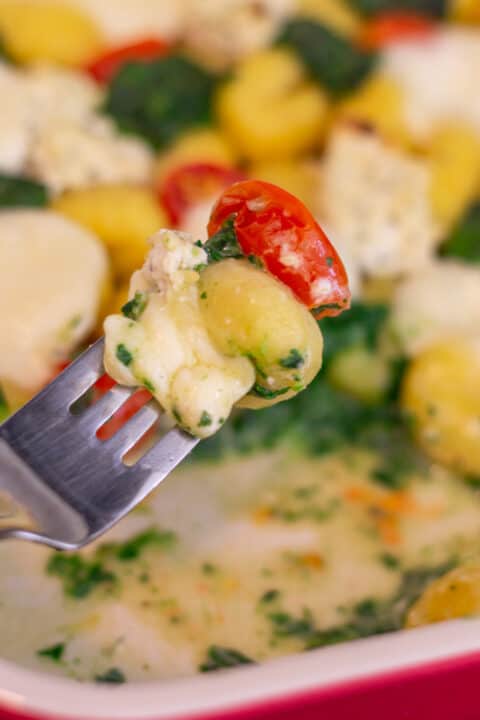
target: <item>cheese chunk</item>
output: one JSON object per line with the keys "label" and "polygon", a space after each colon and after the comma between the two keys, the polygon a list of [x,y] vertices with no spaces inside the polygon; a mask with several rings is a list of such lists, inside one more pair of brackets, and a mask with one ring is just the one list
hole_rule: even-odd
{"label": "cheese chunk", "polygon": [[108,264],[106,254],[101,244],[91,233],[72,222],[50,211],[38,210],[15,210],[0,212],[0,305],[3,310],[0,317],[0,334],[3,339],[0,357],[0,384],[12,384],[34,394],[51,377],[56,365],[67,358],[69,354],[94,327],[103,289],[108,279]]}
{"label": "cheese chunk", "polygon": [[347,127],[341,127],[332,135],[327,151],[320,190],[321,198],[321,217],[332,230],[334,236],[363,272],[381,276],[393,276],[413,271],[430,258],[440,238],[440,231],[433,218],[430,203],[430,176],[426,162],[411,157],[402,151],[390,147],[377,135]]}

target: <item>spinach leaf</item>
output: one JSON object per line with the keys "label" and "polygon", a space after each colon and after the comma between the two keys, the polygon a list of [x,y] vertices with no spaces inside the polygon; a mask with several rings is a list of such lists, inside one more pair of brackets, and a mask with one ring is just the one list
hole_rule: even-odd
{"label": "spinach leaf", "polygon": [[48,193],[45,186],[32,180],[19,176],[0,174],[0,208],[17,207],[45,207],[48,203]]}
{"label": "spinach leaf", "polygon": [[480,263],[480,201],[471,206],[471,207],[450,234],[441,248],[441,254],[448,257],[459,258],[471,263]]}
{"label": "spinach leaf", "polygon": [[199,666],[199,670],[202,672],[207,672],[220,669],[230,668],[241,665],[254,664],[253,660],[239,651],[231,648],[223,647],[216,645],[211,645],[207,651],[207,660]]}
{"label": "spinach leaf", "polygon": [[173,54],[151,62],[127,62],[114,77],[108,89],[104,111],[112,117],[120,130],[141,136],[155,148],[164,148],[174,141],[178,135],[191,127],[207,123],[210,117],[212,97],[216,82],[216,78],[198,65],[185,57]]}
{"label": "spinach leaf", "polygon": [[209,262],[217,262],[229,258],[243,258],[244,254],[238,242],[234,227],[235,216],[231,215],[223,224],[219,231],[209,238],[207,242],[203,245],[203,249],[207,252]]}
{"label": "spinach leaf", "polygon": [[442,18],[447,14],[448,4],[448,0],[349,0],[352,7],[366,15],[374,15],[381,12],[396,10],[417,12],[428,16]]}
{"label": "spinach leaf", "polygon": [[278,39],[279,43],[289,46],[297,53],[313,77],[334,95],[341,95],[349,92],[356,88],[367,76],[372,70],[376,62],[376,54],[364,51],[342,36],[337,34],[318,22],[309,19],[297,18],[286,23]]}
{"label": "spinach leaf", "polygon": [[349,310],[334,318],[324,318],[318,322],[324,336],[323,366],[326,367],[334,356],[351,347],[364,345],[367,349],[376,350],[380,333],[388,318],[389,310],[387,305],[378,303],[374,304],[369,304],[358,302],[354,302]]}

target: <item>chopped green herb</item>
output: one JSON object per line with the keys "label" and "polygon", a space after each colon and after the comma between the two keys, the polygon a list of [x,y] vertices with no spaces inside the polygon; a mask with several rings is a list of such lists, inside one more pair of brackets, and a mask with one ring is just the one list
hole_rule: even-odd
{"label": "chopped green herb", "polygon": [[275,589],[273,589],[265,592],[260,599],[260,602],[263,604],[268,603],[266,604],[271,603],[279,599],[281,594],[279,590]]}
{"label": "chopped green herb", "polygon": [[326,259],[326,263],[328,267],[332,267],[334,262],[332,257],[327,257]]}
{"label": "chopped green herb", "polygon": [[0,173],[0,208],[19,207],[45,207],[48,203],[48,193],[45,186],[32,180],[19,176],[15,176],[5,175]]}
{"label": "chopped green herb", "polygon": [[79,554],[73,554],[69,555],[63,554],[56,554],[51,557],[47,565],[47,573],[58,577],[62,580],[63,584],[64,593],[68,596],[75,598],[83,598],[87,596],[100,585],[115,583],[116,577],[112,572],[108,570],[96,559],[90,560]]}
{"label": "chopped green herb", "polygon": [[380,555],[379,560],[387,569],[392,570],[396,570],[400,568],[400,560],[394,555],[388,552],[385,552]]}
{"label": "chopped green herb", "polygon": [[286,612],[275,612],[267,615],[273,626],[275,637],[298,637],[304,639],[309,638],[315,630],[314,620],[310,611],[306,607],[300,617],[295,617]]}
{"label": "chopped green herb", "polygon": [[154,385],[149,379],[145,378],[142,381],[143,386],[150,392],[153,393],[155,392],[155,387]]}
{"label": "chopped green herb", "polygon": [[132,363],[133,359],[133,355],[132,354],[123,343],[119,343],[116,348],[116,356],[119,361],[123,364],[128,367]]}
{"label": "chopped green herb", "polygon": [[203,411],[201,415],[200,419],[198,423],[198,427],[206,427],[211,425],[213,421],[211,416],[207,411]]}
{"label": "chopped green herb", "polygon": [[480,488],[480,476],[470,475],[468,475],[464,477],[464,479],[465,483],[470,487],[475,490],[479,490]]}
{"label": "chopped green herb", "polygon": [[217,262],[227,258],[243,258],[244,254],[239,245],[234,227],[235,216],[233,215],[225,221],[220,230],[209,238],[207,242],[203,245],[203,249],[207,252],[209,262]]}
{"label": "chopped green herb", "polygon": [[114,667],[109,669],[103,673],[95,676],[95,682],[99,683],[118,684],[122,684],[126,682],[126,678],[122,670]]}
{"label": "chopped green herb", "polygon": [[175,419],[178,423],[182,424],[182,417],[180,413],[176,407],[173,407],[172,410],[172,414]]}
{"label": "chopped green herb", "polygon": [[182,133],[191,127],[206,124],[210,118],[212,98],[216,83],[216,78],[194,62],[180,55],[170,54],[163,58],[148,62],[136,61],[125,63],[112,81],[108,89],[104,109],[113,119],[121,131],[141,136],[156,149],[168,146]]}
{"label": "chopped green herb", "polygon": [[123,305],[121,309],[122,314],[126,317],[135,321],[139,319],[143,313],[148,302],[146,293],[136,292],[133,298]]}
{"label": "chopped green herb", "polygon": [[287,387],[276,390],[271,389],[263,386],[256,382],[251,390],[252,394],[253,394],[266,399],[272,399],[282,395],[289,392],[290,388]]}
{"label": "chopped green herb", "polygon": [[57,643],[57,644],[38,650],[37,653],[38,656],[48,658],[55,662],[59,662],[62,658],[65,650],[65,643]]}
{"label": "chopped green herb", "polygon": [[0,387],[0,423],[2,422],[9,416],[10,412],[5,398]]}
{"label": "chopped green herb", "polygon": [[152,527],[136,535],[122,543],[107,543],[100,547],[98,551],[103,557],[111,554],[119,560],[124,561],[130,561],[138,558],[145,548],[149,546],[157,546],[163,549],[169,549],[177,542],[177,537],[175,533],[171,531],[164,531]]}
{"label": "chopped green herb", "polygon": [[200,299],[207,299],[207,293],[208,292],[204,291],[200,294]]}
{"label": "chopped green herb", "polygon": [[285,358],[280,359],[279,364],[281,367],[289,369],[297,369],[303,365],[305,361],[305,357],[301,354],[297,348],[293,348]]}
{"label": "chopped green herb", "polygon": [[217,573],[218,572],[218,568],[214,565],[211,563],[207,562],[202,564],[202,572],[206,575],[213,575]]}
{"label": "chopped green herb", "polygon": [[279,37],[279,42],[292,48],[298,55],[314,79],[334,95],[341,95],[355,89],[370,73],[373,69],[377,59],[375,54],[363,50],[348,39],[316,21],[304,18],[295,18],[286,23]]}
{"label": "chopped green herb", "polygon": [[203,263],[202,263],[195,265],[194,268],[193,268],[195,272],[200,273],[207,267],[207,264]]}
{"label": "chopped green herb", "polygon": [[241,652],[231,648],[221,647],[222,646],[212,645],[207,649],[207,660],[198,668],[202,672],[207,672],[222,669],[230,668],[241,665],[254,664],[253,660]]}

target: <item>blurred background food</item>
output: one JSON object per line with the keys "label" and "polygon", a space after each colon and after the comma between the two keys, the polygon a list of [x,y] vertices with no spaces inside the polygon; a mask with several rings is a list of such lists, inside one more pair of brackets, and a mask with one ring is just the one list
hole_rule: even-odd
{"label": "blurred background food", "polygon": [[[4,657],[82,680],[119,682],[211,670],[424,623],[479,614],[478,532],[480,505],[480,13],[479,0],[59,0],[0,0],[0,338],[0,419],[24,403],[102,331],[103,317],[120,309],[128,299],[128,276],[143,262],[149,237],[162,226],[177,227],[205,240],[209,212],[220,191],[237,178],[259,178],[280,185],[302,199],[314,213],[344,258],[355,301],[351,310],[334,321],[320,320],[325,341],[323,370],[306,393],[260,413],[240,408],[217,436],[201,444],[188,466],[169,478],[158,494],[100,545],[86,552],[52,557],[43,549],[1,544],[0,629]],[[134,412],[149,396],[142,390],[126,413]]]}

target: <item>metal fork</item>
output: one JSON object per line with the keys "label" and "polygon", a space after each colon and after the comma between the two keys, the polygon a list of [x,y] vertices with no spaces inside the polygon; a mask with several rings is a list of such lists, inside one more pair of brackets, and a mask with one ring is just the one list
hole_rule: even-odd
{"label": "metal fork", "polygon": [[0,539],[17,538],[41,543],[57,549],[76,549],[87,544],[110,528],[140,502],[166,477],[195,446],[199,440],[176,428],[171,429],[133,465],[127,466],[123,460],[124,456],[157,421],[162,410],[153,402],[144,406],[111,438],[102,442],[95,433],[133,393],[134,389],[116,386],[78,415],[71,412],[72,405],[88,391],[103,373],[103,339],[95,343],[31,401],[0,426],[0,488],[30,512],[35,524],[34,529],[17,525],[0,529]]}

